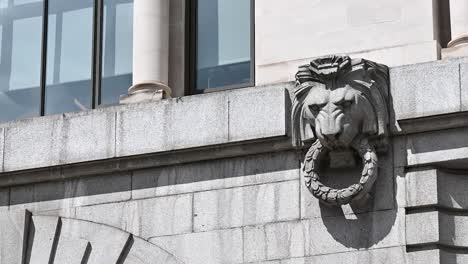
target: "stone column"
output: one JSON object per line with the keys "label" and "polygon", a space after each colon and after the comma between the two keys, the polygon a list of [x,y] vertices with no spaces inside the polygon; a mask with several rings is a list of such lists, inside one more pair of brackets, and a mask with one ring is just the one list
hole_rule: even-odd
{"label": "stone column", "polygon": [[447,48],[442,51],[442,57],[453,57],[468,56],[468,0],[450,0],[450,14],[451,36],[451,41],[448,43]]}
{"label": "stone column", "polygon": [[133,84],[128,91],[128,95],[121,96],[120,103],[133,103],[146,101],[157,100],[170,97],[171,91],[168,85],[169,32],[169,6],[170,0],[134,0],[133,23]]}

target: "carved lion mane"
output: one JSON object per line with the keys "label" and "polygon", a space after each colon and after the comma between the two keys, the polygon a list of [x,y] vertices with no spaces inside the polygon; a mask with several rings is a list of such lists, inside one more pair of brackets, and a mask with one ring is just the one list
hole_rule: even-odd
{"label": "carved lion mane", "polygon": [[[306,175],[306,184],[314,195],[324,203],[338,205],[344,204],[367,193],[373,184],[377,175],[377,154],[373,148],[378,147],[384,147],[388,129],[388,112],[387,108],[388,86],[388,70],[386,66],[362,59],[351,59],[346,56],[328,56],[313,60],[309,65],[300,66],[296,76],[296,83],[292,111],[292,135],[294,144],[298,147],[312,145],[306,156],[304,168]],[[342,190],[336,190],[325,186],[320,182],[315,163],[322,152],[348,148],[353,148],[362,156],[364,167],[360,182]]]}

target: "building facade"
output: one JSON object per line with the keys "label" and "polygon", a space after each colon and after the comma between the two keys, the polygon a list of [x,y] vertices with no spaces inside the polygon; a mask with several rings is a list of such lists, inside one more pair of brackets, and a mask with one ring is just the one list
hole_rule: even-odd
{"label": "building facade", "polygon": [[79,0],[0,0],[0,155],[0,264],[58,263],[116,263],[135,264],[164,263],[258,263],[269,264],[356,263],[453,264],[468,263],[468,178],[468,112],[467,6],[464,0],[378,0],[306,0]]}

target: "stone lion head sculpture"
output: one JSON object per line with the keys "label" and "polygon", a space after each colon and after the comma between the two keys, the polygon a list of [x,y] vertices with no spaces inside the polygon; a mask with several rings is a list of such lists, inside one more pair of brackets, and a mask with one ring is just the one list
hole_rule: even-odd
{"label": "stone lion head sculpture", "polygon": [[[300,66],[296,76],[296,83],[292,111],[292,128],[294,144],[299,147],[312,145],[305,159],[306,184],[315,196],[326,203],[339,205],[347,203],[369,191],[377,175],[377,154],[374,147],[384,147],[388,129],[388,111],[387,107],[388,89],[388,70],[386,66],[362,59],[351,59],[347,56],[328,56],[313,60],[310,64]],[[320,153],[334,150],[351,148],[355,150],[361,155],[364,165],[363,174],[359,183],[338,191],[320,184],[318,173],[315,164]]]}

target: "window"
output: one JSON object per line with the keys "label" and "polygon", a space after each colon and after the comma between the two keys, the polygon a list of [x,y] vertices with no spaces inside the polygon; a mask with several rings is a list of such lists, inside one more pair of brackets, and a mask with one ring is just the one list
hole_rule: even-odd
{"label": "window", "polygon": [[253,85],[254,81],[253,67],[253,0],[197,0],[191,8],[191,44],[192,59],[189,79],[195,93],[215,91],[220,89],[245,87]]}
{"label": "window", "polygon": [[120,94],[125,94],[131,85],[132,73],[132,32],[133,0],[0,0],[0,109],[0,122],[29,117],[95,108],[101,105],[118,103]]}

